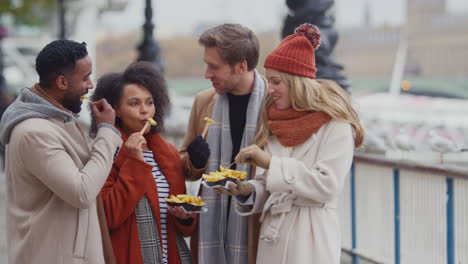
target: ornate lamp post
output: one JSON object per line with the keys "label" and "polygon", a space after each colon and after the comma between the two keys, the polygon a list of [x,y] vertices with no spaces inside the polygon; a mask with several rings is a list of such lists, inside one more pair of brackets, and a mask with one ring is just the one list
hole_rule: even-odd
{"label": "ornate lamp post", "polygon": [[317,78],[333,80],[337,82],[343,89],[348,90],[350,84],[345,75],[343,70],[343,66],[336,62],[331,55],[338,39],[338,35],[336,29],[334,29],[335,18],[333,14],[326,12],[334,5],[334,0],[286,0],[286,4],[291,11],[285,20],[282,35],[283,38],[293,33],[296,27],[304,23],[311,23],[319,27],[321,34],[321,44],[319,48],[316,52]]}
{"label": "ornate lamp post", "polygon": [[147,61],[153,63],[160,71],[164,71],[164,67],[161,56],[159,44],[154,40],[153,35],[154,24],[152,22],[153,13],[152,6],[152,0],[146,0],[145,15],[145,22],[143,26],[143,31],[144,33],[142,43],[138,46],[139,54],[138,61]]}
{"label": "ornate lamp post", "polygon": [[[3,65],[3,60],[2,39],[7,36],[7,31],[5,27],[0,23],[0,120],[3,114],[3,113],[10,102],[5,97],[7,94],[6,80],[3,74],[4,64]],[[5,146],[1,144],[0,145],[0,170],[3,170],[4,166],[4,160]],[[0,16],[1,18],[1,14],[0,12]]]}
{"label": "ornate lamp post", "polygon": [[7,31],[5,27],[0,23],[0,94],[4,92],[6,92],[6,81],[3,73],[4,69],[3,54],[2,45],[2,41],[7,35]]}
{"label": "ornate lamp post", "polygon": [[58,9],[57,7],[58,12],[59,32],[59,39],[66,39],[67,35],[66,28],[66,15],[65,0],[58,0],[57,5],[58,3]]}

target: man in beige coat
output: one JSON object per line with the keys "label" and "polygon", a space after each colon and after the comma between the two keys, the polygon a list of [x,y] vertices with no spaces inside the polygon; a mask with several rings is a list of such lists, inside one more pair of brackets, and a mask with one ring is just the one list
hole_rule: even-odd
{"label": "man in beige coat", "polygon": [[87,140],[76,119],[76,114],[81,111],[82,98],[93,86],[90,76],[92,69],[92,63],[87,53],[86,44],[65,40],[57,40],[47,45],[36,57],[36,67],[40,80],[32,89],[24,88],[17,99],[6,111],[0,123],[0,142],[6,146],[6,179],[7,201],[6,211],[7,219],[8,264],[43,263],[51,264],[56,263],[91,263],[96,264],[105,263],[96,198],[108,175],[113,162],[113,158],[122,143],[120,133],[113,127],[115,114],[110,105],[104,100],[93,103],[91,107],[99,128],[94,144],[89,149]]}

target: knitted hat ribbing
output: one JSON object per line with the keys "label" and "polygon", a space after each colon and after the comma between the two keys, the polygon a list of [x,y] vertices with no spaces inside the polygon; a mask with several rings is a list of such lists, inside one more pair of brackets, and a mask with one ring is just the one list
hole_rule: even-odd
{"label": "knitted hat ribbing", "polygon": [[268,55],[264,63],[264,67],[300,76],[312,78],[316,78],[315,51],[320,45],[320,30],[314,25],[306,23],[296,28],[294,34],[290,35],[284,39],[276,49],[272,53]]}

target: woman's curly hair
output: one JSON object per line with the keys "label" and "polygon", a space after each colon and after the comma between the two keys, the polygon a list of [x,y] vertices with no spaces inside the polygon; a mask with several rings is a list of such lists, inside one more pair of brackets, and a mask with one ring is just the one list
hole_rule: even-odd
{"label": "woman's curly hair", "polygon": [[[125,86],[129,84],[135,84],[146,88],[152,95],[154,101],[155,111],[154,119],[158,125],[151,127],[150,133],[160,133],[164,128],[164,119],[169,109],[170,101],[168,94],[167,85],[162,73],[157,70],[153,64],[141,61],[130,64],[123,73],[110,73],[103,75],[98,81],[94,93],[91,97],[91,101],[97,101],[103,98],[105,98],[110,105],[115,108],[115,105],[119,104]],[[90,132],[90,137],[94,138],[96,136],[97,130],[96,124],[93,114]],[[115,124],[116,126],[121,127],[120,119],[116,117]]]}

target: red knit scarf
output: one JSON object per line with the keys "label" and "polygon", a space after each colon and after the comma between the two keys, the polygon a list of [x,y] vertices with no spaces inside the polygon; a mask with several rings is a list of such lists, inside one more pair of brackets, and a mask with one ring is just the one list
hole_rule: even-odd
{"label": "red knit scarf", "polygon": [[272,132],[283,146],[289,147],[298,145],[304,142],[324,125],[331,120],[330,116],[323,112],[303,111],[298,111],[291,107],[285,110],[278,110],[272,104],[268,110],[268,126]]}

